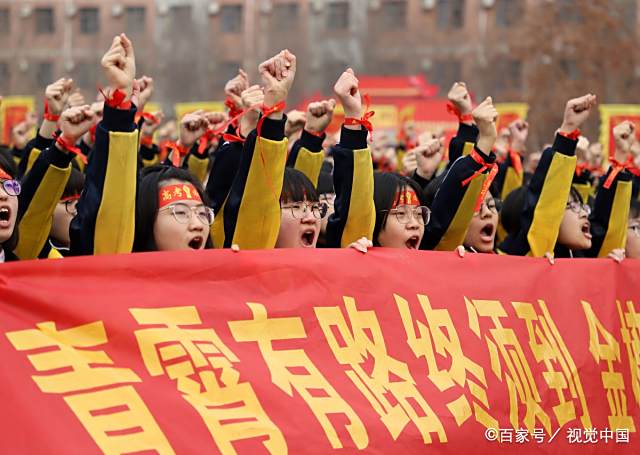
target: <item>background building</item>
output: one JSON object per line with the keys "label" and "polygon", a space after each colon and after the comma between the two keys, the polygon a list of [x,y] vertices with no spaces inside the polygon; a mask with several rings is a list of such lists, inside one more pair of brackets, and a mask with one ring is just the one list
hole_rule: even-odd
{"label": "background building", "polygon": [[[153,75],[157,83],[156,99],[168,109],[174,102],[219,99],[225,82],[243,66],[256,81],[257,64],[285,47],[298,55],[299,71],[294,88],[294,102],[313,92],[330,94],[333,82],[344,68],[351,65],[357,72],[379,75],[424,75],[430,83],[440,86],[443,97],[453,80],[468,80],[477,98],[492,95],[496,101],[529,101],[534,140],[543,140],[560,119],[565,98],[591,91],[607,102],[640,102],[640,68],[637,64],[637,0],[246,0],[0,0],[0,94],[40,94],[47,83],[66,74],[74,78],[87,97],[92,97],[101,76],[99,61],[115,33],[124,31],[135,41],[139,74]],[[595,130],[595,119],[589,128]]]}

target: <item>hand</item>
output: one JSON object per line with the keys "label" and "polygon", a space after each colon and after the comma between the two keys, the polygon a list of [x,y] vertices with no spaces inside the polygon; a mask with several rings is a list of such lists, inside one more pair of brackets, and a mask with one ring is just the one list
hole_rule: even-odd
{"label": "hand", "polygon": [[459,258],[464,258],[466,253],[466,250],[464,246],[462,245],[460,245],[456,247],[455,251]]}
{"label": "hand", "polygon": [[578,163],[590,163],[589,146],[589,140],[584,136],[580,136],[577,143],[576,148],[576,155]]}
{"label": "hand", "polygon": [[509,131],[511,139],[511,147],[514,151],[519,152],[523,152],[525,149],[525,144],[528,136],[529,130],[529,123],[523,120],[519,119],[512,122],[509,126]]}
{"label": "hand", "polygon": [[307,108],[306,119],[306,124],[305,126],[306,130],[312,133],[319,134],[323,133],[331,121],[336,104],[335,100],[331,99],[322,101],[310,103]]}
{"label": "hand", "polygon": [[[361,118],[362,114],[362,102],[359,90],[359,82],[355,75],[354,71],[349,67],[338,79],[334,86],[334,92],[343,106],[346,118]],[[355,125],[356,129],[360,129],[360,125]]]}
{"label": "hand", "polygon": [[73,93],[70,94],[67,100],[67,104],[65,108],[69,108],[83,106],[86,104],[85,99],[81,92],[80,93],[80,89],[76,89]]}
{"label": "hand", "polygon": [[155,132],[158,128],[164,119],[164,115],[162,111],[159,111],[152,113],[155,120],[144,118],[141,129],[141,135],[148,137],[153,136]]}
{"label": "hand", "polygon": [[455,82],[448,93],[448,98],[460,112],[463,115],[470,113],[472,110],[472,102],[466,84],[463,82]]}
{"label": "hand", "polygon": [[[280,51],[280,53],[260,64],[258,70],[261,76],[263,82],[265,95],[265,105],[271,107],[282,101],[285,101],[292,86],[296,72],[296,56],[287,50]],[[276,114],[272,114],[273,118],[282,118],[282,111]]]}
{"label": "hand", "polygon": [[96,116],[89,105],[85,105],[66,109],[61,115],[60,122],[60,128],[62,132],[62,136],[67,143],[73,146],[81,136],[90,130],[97,120]]}
{"label": "hand", "polygon": [[242,91],[240,104],[239,106],[246,110],[254,106],[258,106],[248,111],[240,120],[240,134],[245,137],[254,129],[256,128],[259,118],[260,112],[260,108],[264,103],[264,92],[258,85],[254,85]]}
{"label": "hand", "polygon": [[611,259],[612,259],[617,263],[621,263],[625,259],[626,255],[625,249],[614,249],[606,256]]}
{"label": "hand", "polygon": [[224,90],[226,95],[232,100],[237,107],[242,106],[242,102],[241,98],[242,92],[249,88],[248,76],[244,70],[240,69],[238,75],[226,83]]}
{"label": "hand", "polygon": [[113,90],[120,89],[124,90],[127,95],[127,100],[131,97],[136,68],[134,50],[131,42],[124,33],[114,37],[111,47],[104,55],[101,62],[104,72],[109,84]]}
{"label": "hand", "polygon": [[413,149],[416,157],[417,166],[416,173],[421,177],[428,180],[433,177],[442,161],[443,155],[444,138],[433,137],[426,140],[421,139],[419,145]]}
{"label": "hand", "polygon": [[139,112],[144,112],[144,107],[151,98],[154,92],[155,87],[153,78],[147,76],[143,76],[142,78],[136,80],[138,84],[139,91],[137,107]]}
{"label": "hand", "polygon": [[596,105],[596,95],[588,94],[578,98],[572,99],[567,102],[565,109],[563,122],[559,130],[562,133],[570,133],[577,129],[585,122],[589,115],[591,108]]}
{"label": "hand", "polygon": [[45,91],[45,95],[50,113],[54,115],[59,115],[62,113],[71,93],[71,89],[73,84],[73,79],[62,78],[47,86]]}
{"label": "hand", "polygon": [[292,110],[287,113],[287,119],[285,125],[285,136],[290,137],[297,132],[303,129],[305,125],[306,119],[306,113],[298,110]]}
{"label": "hand", "polygon": [[615,159],[619,162],[624,162],[630,153],[635,140],[635,125],[631,122],[627,120],[615,126],[613,130],[613,134],[615,143]]}
{"label": "hand", "polygon": [[367,253],[368,249],[373,247],[373,243],[368,239],[366,237],[362,237],[349,245],[349,248],[352,248],[362,253]]}
{"label": "hand", "polygon": [[191,147],[205,132],[208,126],[208,122],[204,114],[204,110],[199,110],[185,115],[182,120],[180,126],[180,135],[179,140],[180,144],[187,147]]}
{"label": "hand", "polygon": [[479,135],[477,143],[477,148],[487,155],[490,154],[497,136],[496,123],[498,115],[497,111],[493,105],[491,97],[487,97],[484,101],[477,106],[472,112],[473,118],[479,130]]}
{"label": "hand", "polygon": [[407,150],[402,159],[402,167],[404,175],[410,175],[417,170],[417,159],[415,149]]}
{"label": "hand", "polygon": [[24,149],[29,141],[29,134],[30,128],[27,121],[23,121],[14,126],[12,130],[12,142],[14,147],[21,150]]}

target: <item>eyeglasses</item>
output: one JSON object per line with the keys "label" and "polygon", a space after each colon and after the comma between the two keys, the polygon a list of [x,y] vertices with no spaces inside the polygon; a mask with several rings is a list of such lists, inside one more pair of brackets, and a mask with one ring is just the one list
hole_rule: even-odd
{"label": "eyeglasses", "polygon": [[323,202],[317,203],[295,203],[291,204],[281,207],[281,209],[290,211],[294,219],[301,219],[305,217],[309,212],[317,219],[322,219],[326,216],[328,208],[327,203]]}
{"label": "eyeglasses", "polygon": [[591,207],[587,204],[583,204],[579,202],[575,201],[570,201],[572,202],[567,203],[566,209],[567,208],[574,212],[578,214],[582,211],[584,211],[588,217],[591,213]]}
{"label": "eyeglasses", "polygon": [[21,187],[20,183],[16,180],[10,179],[12,180],[6,180],[2,181],[2,186],[4,190],[5,193],[9,196],[18,196],[21,192]]}
{"label": "eyeglasses", "polygon": [[413,219],[426,226],[430,220],[431,212],[429,208],[425,206],[416,206],[400,205],[394,209],[388,210],[384,210],[381,212],[387,212],[394,215],[400,224],[408,224]]}
{"label": "eyeglasses", "polygon": [[502,207],[502,200],[495,198],[490,199],[492,200],[482,202],[479,211],[474,213],[474,216],[478,216],[483,210],[485,208],[493,214],[497,214],[501,211]]}
{"label": "eyeglasses", "polygon": [[190,222],[194,214],[202,223],[211,226],[214,220],[214,210],[203,205],[199,205],[191,207],[189,205],[181,203],[176,203],[160,209],[159,212],[165,210],[170,210],[175,220],[181,224],[186,224]]}
{"label": "eyeglasses", "polygon": [[319,198],[321,202],[324,202],[330,205],[334,205],[336,197],[335,193],[326,193],[320,195]]}
{"label": "eyeglasses", "polygon": [[59,202],[63,204],[64,204],[66,212],[71,215],[73,216],[77,215],[77,203],[79,199],[80,198],[72,198],[74,199],[69,199],[61,201]]}

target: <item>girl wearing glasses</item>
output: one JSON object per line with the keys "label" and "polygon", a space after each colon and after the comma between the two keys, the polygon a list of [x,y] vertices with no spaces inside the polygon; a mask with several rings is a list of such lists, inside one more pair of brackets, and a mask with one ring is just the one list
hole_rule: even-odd
{"label": "girl wearing glasses", "polygon": [[14,179],[15,175],[14,171],[15,167],[10,164],[6,156],[2,154],[0,157],[0,262],[17,260],[18,258],[13,252],[18,242],[18,229],[16,228],[18,213],[18,199],[21,189],[19,182]]}
{"label": "girl wearing glasses", "polygon": [[501,201],[493,196],[491,192],[487,192],[478,212],[474,213],[469,225],[463,244],[466,250],[478,253],[495,253],[495,239],[501,207]]}
{"label": "girl wearing glasses", "polygon": [[626,246],[626,257],[634,259],[640,259],[640,202],[637,200],[632,200],[631,205],[628,222]]}

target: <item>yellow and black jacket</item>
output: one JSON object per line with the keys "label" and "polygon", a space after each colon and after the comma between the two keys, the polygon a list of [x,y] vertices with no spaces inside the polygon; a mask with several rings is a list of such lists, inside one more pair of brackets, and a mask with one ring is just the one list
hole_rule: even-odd
{"label": "yellow and black jacket", "polygon": [[44,150],[51,146],[54,142],[54,140],[45,138],[38,133],[27,145],[24,150],[18,166],[19,178],[23,176],[30,170],[39,154]]}
{"label": "yellow and black jacket", "polygon": [[326,135],[319,136],[315,136],[304,130],[303,130],[300,138],[294,144],[287,160],[287,167],[292,167],[300,171],[306,175],[316,188],[317,187],[319,174],[324,160],[324,155],[322,145]]}
{"label": "yellow and black jacket", "polygon": [[[488,169],[467,184],[463,186],[463,182],[471,177],[484,166],[476,161],[465,152],[464,156],[459,156],[450,166],[431,204],[431,218],[429,223],[425,228],[421,249],[433,250],[450,251],[463,244],[469,224],[473,216],[475,207],[488,173]],[[487,165],[494,163],[496,158],[493,152],[488,156],[476,148],[476,151]],[[474,145],[466,142],[462,149],[471,149]]]}
{"label": "yellow and black jacket", "polygon": [[[522,186],[524,177],[524,172],[522,169],[518,170],[514,165],[511,155],[507,154],[505,160],[499,164],[499,170],[494,181],[494,187],[501,200],[505,200],[508,195],[514,190]],[[523,162],[522,156],[520,156],[520,163]]]}
{"label": "yellow and black jacket", "polygon": [[327,238],[326,247],[346,247],[363,237],[372,239],[376,215],[374,201],[373,165],[370,150],[367,143],[367,129],[353,130],[342,127],[340,143],[333,148],[334,166],[333,179],[336,196],[334,205],[335,211],[328,220],[326,234]]}
{"label": "yellow and black jacket", "polygon": [[134,122],[136,110],[135,106],[129,110],[114,109],[105,104],[103,118],[96,130],[96,138],[91,160],[86,169],[86,177],[84,189],[77,206],[78,213],[70,225],[71,254],[80,255],[130,253],[132,249],[134,239],[137,165],[139,133]]}
{"label": "yellow and black jacket", "polygon": [[215,235],[215,222],[211,229],[215,247],[229,247],[235,243],[242,249],[265,249],[274,248],[280,227],[281,212],[280,207],[280,199],[287,156],[287,140],[284,135],[286,115],[280,120],[264,118],[261,130],[261,137],[258,137],[256,130],[252,131],[245,141],[238,171],[231,186],[228,197],[223,208],[223,226],[224,238]]}
{"label": "yellow and black jacket", "polygon": [[473,147],[468,144],[475,144],[480,131],[475,124],[469,125],[463,123],[459,123],[458,131],[455,136],[451,139],[448,150],[449,167],[461,156],[469,154]]}
{"label": "yellow and black jacket", "polygon": [[30,170],[22,180],[22,190],[19,196],[19,241],[15,251],[16,255],[22,260],[39,258],[57,258],[62,257],[60,252],[50,245],[49,238],[54,210],[62,195],[71,173],[71,162],[74,155],[59,150],[55,145],[52,145],[39,154]]}
{"label": "yellow and black jacket", "polygon": [[547,253],[555,250],[559,229],[567,203],[576,164],[575,150],[577,141],[557,134],[553,146],[545,150],[542,155],[538,166],[531,180],[527,186],[521,218],[520,230],[516,233],[509,235],[499,247],[500,251],[512,255],[542,257]]}

